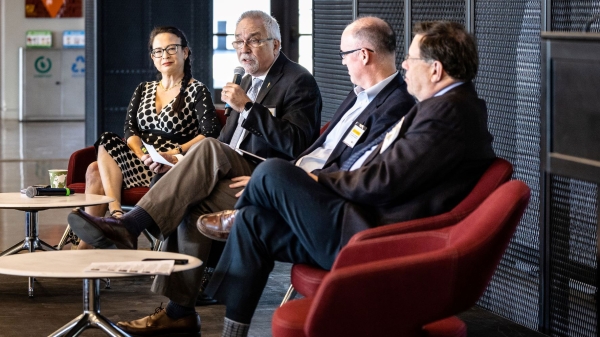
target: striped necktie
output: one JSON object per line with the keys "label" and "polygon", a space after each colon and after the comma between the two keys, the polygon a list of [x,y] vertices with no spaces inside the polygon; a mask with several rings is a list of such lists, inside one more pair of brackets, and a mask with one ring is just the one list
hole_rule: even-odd
{"label": "striped necktie", "polygon": [[[231,141],[229,145],[233,148],[237,148],[237,145],[245,130],[241,125],[245,120],[240,114],[238,119],[238,123],[233,135]],[[259,78],[254,78],[252,86],[248,91],[248,97],[254,102],[256,98],[261,86],[262,86],[263,80]]]}

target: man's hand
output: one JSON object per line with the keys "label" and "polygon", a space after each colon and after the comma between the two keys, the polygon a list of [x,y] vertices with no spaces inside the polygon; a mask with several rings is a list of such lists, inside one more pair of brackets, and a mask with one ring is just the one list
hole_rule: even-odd
{"label": "man's hand", "polygon": [[[246,187],[250,179],[250,176],[238,176],[240,177],[235,177],[231,179],[231,180],[235,182],[235,183],[229,185],[230,188]],[[239,198],[243,192],[245,190],[243,189],[237,193],[236,194],[235,196]]]}
{"label": "man's hand", "polygon": [[221,92],[221,100],[226,103],[230,106],[235,110],[239,112],[243,111],[246,103],[252,100],[247,96],[245,91],[241,87],[241,86],[234,83],[228,82],[223,88]]}

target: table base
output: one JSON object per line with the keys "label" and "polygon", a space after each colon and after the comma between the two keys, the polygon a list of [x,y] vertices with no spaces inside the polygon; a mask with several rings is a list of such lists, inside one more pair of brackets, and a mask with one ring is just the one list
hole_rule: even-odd
{"label": "table base", "polygon": [[[38,211],[26,211],[25,214],[26,218],[25,223],[25,239],[1,253],[0,252],[0,257],[15,254],[23,250],[27,250],[32,253],[36,250],[56,250],[54,247],[39,239],[38,234]],[[33,297],[34,287],[33,288],[34,280],[31,276],[28,279],[28,294],[30,298]]]}
{"label": "table base", "polygon": [[23,250],[27,250],[31,252],[38,250],[57,250],[52,246],[36,237],[26,237],[25,239],[14,245],[10,248],[1,253],[0,252],[0,257],[14,254],[19,252]]}
{"label": "table base", "polygon": [[89,328],[98,328],[102,330],[107,334],[116,337],[118,336],[129,337],[131,336],[125,332],[105,317],[100,314],[100,303],[99,299],[100,295],[99,279],[83,279],[83,313],[50,335],[48,337],[68,336],[68,337],[81,335],[80,334],[85,330]]}

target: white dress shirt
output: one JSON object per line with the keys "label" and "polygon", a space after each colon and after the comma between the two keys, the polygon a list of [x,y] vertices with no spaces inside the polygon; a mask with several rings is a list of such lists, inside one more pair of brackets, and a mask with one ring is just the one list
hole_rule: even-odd
{"label": "white dress shirt", "polygon": [[329,133],[326,138],[323,144],[310,153],[302,157],[296,162],[296,166],[300,167],[307,172],[311,172],[317,169],[321,169],[325,164],[331,153],[346,134],[345,133],[354,123],[356,119],[380,92],[388,84],[394,79],[398,73],[397,70],[394,74],[376,84],[368,89],[364,89],[358,86],[353,89],[357,97],[353,106],[345,112],[343,116]]}

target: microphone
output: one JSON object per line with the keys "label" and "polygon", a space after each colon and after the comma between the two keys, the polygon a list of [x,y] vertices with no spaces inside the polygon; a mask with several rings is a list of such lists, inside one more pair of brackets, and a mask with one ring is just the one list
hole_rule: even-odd
{"label": "microphone", "polygon": [[[243,67],[239,66],[234,69],[234,76],[232,82],[238,85],[241,83],[241,80],[245,73],[245,69]],[[228,105],[227,104],[224,113],[224,115],[228,117],[233,109]]]}
{"label": "microphone", "polygon": [[27,197],[32,198],[36,196],[68,196],[75,193],[68,188],[39,188],[31,186],[30,186],[26,189],[26,193],[25,193]]}

